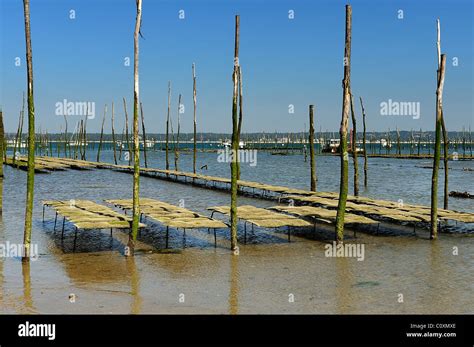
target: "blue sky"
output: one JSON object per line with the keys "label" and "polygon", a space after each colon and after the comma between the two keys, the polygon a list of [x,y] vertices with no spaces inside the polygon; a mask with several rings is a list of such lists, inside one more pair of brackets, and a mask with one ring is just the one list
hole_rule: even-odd
{"label": "blue sky", "polygon": [[[341,114],[344,40],[345,0],[275,0],[218,0],[162,1],[143,0],[143,17],[142,32],[145,38],[140,40],[140,91],[148,132],[164,132],[167,103],[167,82],[172,81],[172,116],[176,117],[179,92],[183,95],[182,132],[192,132],[192,63],[196,62],[198,95],[198,131],[231,132],[231,120],[234,14],[241,14],[240,62],[242,66],[245,98],[243,131],[301,131],[308,127],[308,104],[316,104],[315,129],[338,131]],[[469,0],[439,1],[422,1],[356,0],[351,2],[353,10],[352,85],[360,125],[361,117],[358,96],[364,97],[368,130],[434,128],[436,76],[436,17],[441,19],[442,49],[448,58],[444,99],[444,112],[448,130],[455,130],[474,125],[473,98],[473,2]],[[63,117],[55,115],[55,105],[59,100],[96,102],[96,118],[88,123],[88,132],[99,132],[104,105],[115,103],[116,132],[121,131],[124,117],[122,97],[126,97],[130,116],[132,112],[133,82],[133,34],[135,18],[135,0],[31,0],[31,19],[37,128],[54,132],[65,126]],[[0,0],[1,54],[1,103],[7,131],[15,131],[26,79],[23,8],[21,0]],[[420,103],[421,117],[416,120],[409,116],[381,116],[380,103],[388,100]],[[132,59],[129,67],[123,65],[126,56]],[[80,118],[71,116],[70,128]],[[288,10],[294,10],[294,19],[288,19]],[[21,57],[21,66],[15,66],[15,57]],[[184,10],[185,19],[179,19],[179,10]],[[70,10],[75,10],[75,19],[70,19]],[[403,10],[403,19],[398,19],[398,10]],[[294,115],[288,112],[290,104],[294,106]],[[452,66],[456,56],[459,66]],[[111,132],[108,120],[106,132]]]}

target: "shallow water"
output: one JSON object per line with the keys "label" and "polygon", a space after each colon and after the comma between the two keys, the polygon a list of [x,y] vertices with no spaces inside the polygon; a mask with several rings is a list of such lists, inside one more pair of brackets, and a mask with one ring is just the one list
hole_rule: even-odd
{"label": "shallow water", "polygon": [[[0,313],[317,313],[470,313],[474,312],[472,275],[474,267],[473,238],[472,233],[441,234],[438,242],[430,242],[425,232],[402,228],[380,234],[358,232],[356,240],[350,230],[346,232],[347,242],[364,244],[364,261],[353,258],[331,258],[325,256],[325,244],[332,241],[334,228],[318,225],[316,234],[311,231],[295,230],[288,244],[285,230],[248,229],[247,244],[243,245],[243,229],[239,228],[240,256],[232,256],[229,251],[229,230],[218,230],[216,249],[213,235],[204,230],[187,230],[184,238],[182,230],[170,230],[169,250],[165,252],[165,236],[160,225],[153,223],[139,237],[137,256],[130,259],[122,256],[128,235],[116,230],[111,238],[109,231],[79,231],[76,248],[73,253],[73,228],[66,224],[65,240],[61,242],[59,227],[53,232],[54,213],[47,209],[44,224],[42,220],[41,199],[87,199],[102,203],[102,199],[131,197],[132,175],[102,170],[79,171],[70,170],[36,176],[33,242],[38,245],[40,257],[26,268],[18,258],[0,258]],[[369,188],[365,191],[361,183],[362,195],[408,203],[429,204],[431,170],[417,167],[427,165],[430,161],[414,160],[369,158]],[[310,163],[305,163],[302,155],[276,156],[259,151],[255,167],[242,163],[242,179],[307,189]],[[140,195],[176,204],[183,203],[189,209],[208,214],[205,209],[210,206],[229,204],[230,197],[227,193],[142,177]],[[22,243],[26,173],[5,167],[3,219],[0,224],[0,242]],[[318,191],[337,191],[339,157],[319,156],[317,160]],[[466,167],[474,168],[473,162],[450,161],[450,190],[471,191],[474,172],[461,170]],[[228,176],[229,164],[217,162],[217,153],[198,153],[198,167],[207,164],[207,170],[200,171],[211,175]],[[473,200],[450,199],[450,209],[474,212]],[[164,167],[164,152],[148,152],[149,166]],[[239,196],[239,203],[267,207],[276,203]],[[192,154],[180,153],[180,169],[188,171],[192,166]],[[103,151],[103,161],[112,159],[112,151]],[[88,159],[95,160],[96,152],[89,152]],[[68,300],[71,293],[77,298],[73,304]],[[439,194],[442,195],[442,170]],[[169,161],[173,169],[173,155]]]}

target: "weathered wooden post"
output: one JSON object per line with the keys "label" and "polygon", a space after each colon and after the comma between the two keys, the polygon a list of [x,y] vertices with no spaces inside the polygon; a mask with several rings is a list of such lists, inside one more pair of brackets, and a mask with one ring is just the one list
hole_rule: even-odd
{"label": "weathered wooden post", "polygon": [[[443,205],[444,209],[448,209],[449,205],[449,194],[448,190],[449,174],[448,175],[449,167],[448,161],[449,157],[449,149],[448,151],[449,141],[447,131],[444,118],[444,113],[441,109],[441,123],[443,139],[443,150],[444,156],[443,154],[444,172],[444,203]],[[440,21],[441,20],[437,19],[437,44],[438,66],[438,80],[439,78],[439,72],[441,61],[441,54],[440,31]]]}
{"label": "weathered wooden post", "polygon": [[131,161],[132,157],[130,141],[128,127],[128,114],[126,105],[126,101],[124,97],[123,98],[123,102],[125,114],[125,133],[127,146],[128,154],[128,158],[129,166],[131,165]]}
{"label": "weathered wooden post", "polygon": [[197,124],[196,119],[197,101],[196,78],[195,69],[195,65],[193,62],[192,66],[193,84],[193,118],[194,122],[193,133],[193,172],[195,175],[196,171],[196,163],[197,141]]}
{"label": "weathered wooden post", "polygon": [[147,168],[147,150],[146,133],[144,120],[144,116],[143,111],[142,104],[140,101],[141,124],[142,123],[143,142],[143,146],[144,160],[145,168]]}
{"label": "weathered wooden post", "polygon": [[123,160],[121,159],[122,157],[122,153],[124,144],[125,140],[124,142],[125,130],[125,123],[122,130],[121,141],[120,140],[119,156],[119,160]]}
{"label": "weathered wooden post", "polygon": [[23,93],[23,98],[22,109],[20,112],[17,133],[15,137],[13,151],[13,155],[12,159],[14,165],[17,158],[17,152],[21,153],[22,132],[23,128],[24,119],[25,99],[25,93]]}
{"label": "weathered wooden post", "polygon": [[101,131],[100,136],[98,149],[97,156],[97,162],[100,162],[100,154],[102,145],[104,129],[105,120],[107,109],[107,105],[105,105],[104,112],[104,114],[102,122]]}
{"label": "weathered wooden post", "polygon": [[398,127],[396,127],[397,139],[397,152],[398,156],[401,156],[401,142],[400,133]]}
{"label": "weathered wooden post", "polygon": [[348,191],[348,163],[347,140],[347,134],[350,100],[350,69],[351,47],[351,23],[352,11],[350,5],[346,5],[345,43],[344,64],[344,78],[342,82],[343,90],[343,101],[342,116],[340,128],[340,159],[341,163],[340,176],[340,188],[335,230],[337,242],[342,242],[344,235],[344,219],[346,203]]}
{"label": "weathered wooden post", "polygon": [[239,148],[238,133],[238,108],[237,104],[238,94],[239,54],[239,29],[240,15],[235,15],[235,36],[234,59],[234,65],[232,78],[233,80],[233,95],[232,118],[232,150],[231,173],[231,202],[230,211],[231,233],[231,249],[235,255],[239,255],[239,249],[237,243],[237,228],[238,224],[237,205],[237,197],[238,187],[237,183],[238,177],[238,152]]}
{"label": "weathered wooden post", "polygon": [[114,164],[117,165],[116,146],[115,132],[114,125],[114,104],[112,101],[112,111],[111,122],[112,140],[113,150],[114,160]]}
{"label": "weathered wooden post", "polygon": [[87,137],[87,122],[89,114],[89,111],[87,111],[86,114],[84,121],[83,136],[83,156],[82,160],[86,160],[87,146],[88,148]]}
{"label": "weathered wooden post", "polygon": [[439,69],[439,75],[436,94],[436,132],[433,165],[432,183],[431,192],[431,211],[430,234],[430,239],[437,239],[437,234],[438,220],[437,222],[438,213],[437,209],[438,203],[438,176],[440,156],[441,146],[441,131],[442,109],[442,101],[444,84],[446,56],[442,53],[441,58],[441,63]]}
{"label": "weathered wooden post", "polygon": [[420,127],[420,129],[417,145],[417,155],[419,158],[420,154],[421,144],[422,134],[422,130]]}
{"label": "weathered wooden post", "polygon": [[[242,125],[243,111],[243,85],[241,67],[239,64],[238,69],[238,94],[239,114],[237,136],[238,147],[240,147],[240,142]],[[240,164],[239,158],[237,158],[237,180],[240,180],[241,175]]]}
{"label": "weathered wooden post", "polygon": [[28,156],[27,187],[25,212],[24,245],[25,253],[23,257],[23,261],[29,261],[31,239],[32,221],[34,197],[34,186],[35,164],[35,126],[34,111],[33,74],[32,51],[31,41],[30,22],[30,11],[29,0],[23,0],[24,9],[25,29],[26,52],[27,68],[27,90],[28,112]]}
{"label": "weathered wooden post", "polygon": [[310,175],[311,173],[310,182],[310,187],[311,191],[316,191],[317,182],[316,175],[315,163],[314,146],[314,105],[309,105],[309,140],[310,162]]}
{"label": "weathered wooden post", "polygon": [[134,245],[137,238],[140,217],[139,194],[139,189],[140,167],[139,161],[140,157],[139,146],[139,117],[138,113],[139,101],[139,43],[139,38],[141,23],[141,18],[142,0],[136,0],[137,10],[134,37],[134,115],[133,119],[134,149],[134,163],[133,186],[133,207],[132,212],[133,216],[131,229],[131,234],[129,238],[128,246],[130,251],[130,255],[133,255],[134,251]]}
{"label": "weathered wooden post", "polygon": [[[166,170],[169,170],[169,135],[170,111],[171,91],[171,83],[172,82],[168,81],[168,107],[167,112],[166,131],[165,148],[166,154],[165,152],[166,160]],[[168,177],[168,172],[167,175]]]}
{"label": "weathered wooden post", "polygon": [[352,125],[353,125],[352,137],[351,141],[352,145],[352,153],[354,169],[354,195],[357,196],[359,195],[359,175],[358,164],[357,141],[357,129],[355,113],[353,98],[352,92],[350,92],[351,110]]}
{"label": "weathered wooden post", "polygon": [[368,187],[368,176],[367,178],[368,170],[367,154],[366,141],[366,118],[365,109],[363,105],[363,101],[361,96],[360,101],[363,119],[363,141],[364,161],[364,187]]}
{"label": "weathered wooden post", "polygon": [[180,138],[180,122],[181,102],[181,94],[179,94],[178,101],[177,123],[177,134],[176,141],[174,145],[174,157],[175,167],[175,171],[178,171],[179,152]]}

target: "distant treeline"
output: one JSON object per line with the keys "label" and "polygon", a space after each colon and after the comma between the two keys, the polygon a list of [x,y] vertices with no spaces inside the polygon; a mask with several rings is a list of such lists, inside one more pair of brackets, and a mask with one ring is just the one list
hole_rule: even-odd
{"label": "distant treeline", "polygon": [[[272,142],[276,140],[280,141],[284,139],[290,142],[299,142],[303,139],[308,140],[308,132],[277,132],[271,133],[257,132],[255,133],[242,133],[241,140],[246,142],[259,141],[263,141]],[[435,139],[435,131],[417,131],[399,131],[400,141],[404,142],[409,141],[418,140],[421,133],[421,141],[427,141]],[[221,141],[228,140],[232,137],[230,133],[198,133],[197,141]],[[367,140],[391,139],[394,143],[398,136],[396,131],[379,131],[377,132],[367,132]],[[472,141],[472,134],[468,131],[452,131],[448,133],[448,138],[454,140],[464,140],[468,142]],[[315,138],[334,139],[339,139],[339,132],[321,132],[315,131]],[[147,140],[161,141],[165,141],[165,133],[146,133]],[[46,137],[51,141],[64,141],[64,133],[49,133]],[[193,141],[193,133],[180,133],[180,141]],[[100,133],[88,133],[87,136],[88,141],[99,141],[100,137]],[[103,141],[112,141],[112,135],[103,133]],[[6,133],[7,139],[13,140],[15,137],[15,133]],[[121,141],[121,134],[116,133],[116,141]],[[357,132],[357,138],[362,139],[362,132]],[[68,139],[71,139],[73,132],[68,132]],[[46,136],[43,132],[42,136]]]}

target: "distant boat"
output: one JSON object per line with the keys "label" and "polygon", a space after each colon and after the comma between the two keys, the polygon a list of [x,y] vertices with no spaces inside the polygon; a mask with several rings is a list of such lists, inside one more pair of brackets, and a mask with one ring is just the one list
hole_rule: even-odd
{"label": "distant boat", "polygon": [[383,138],[380,141],[380,145],[381,143],[382,147],[386,147],[390,148],[392,147],[391,144],[389,144],[387,140]]}
{"label": "distant boat", "polygon": [[[231,146],[231,141],[227,140],[227,141],[221,143],[222,146],[226,148],[230,148]],[[245,147],[245,143],[243,141],[239,141],[239,148],[242,149]]]}
{"label": "distant boat", "polygon": [[[26,142],[20,142],[22,143],[17,143],[16,146],[18,148],[26,148],[27,146]],[[7,147],[14,147],[15,145],[15,141],[13,140],[8,140],[7,143]]]}
{"label": "distant boat", "polygon": [[339,153],[340,149],[340,139],[328,139],[322,149],[322,152],[325,153]]}
{"label": "distant boat", "polygon": [[[125,140],[122,144],[122,141],[117,141],[116,145],[118,148],[127,149],[128,149],[127,143]],[[155,142],[152,140],[146,140],[145,143],[145,147],[148,148],[152,148],[155,146]],[[139,147],[142,148],[143,148],[143,141],[141,135],[139,138]],[[133,144],[133,139],[134,138],[130,139],[130,146],[134,145]]]}

